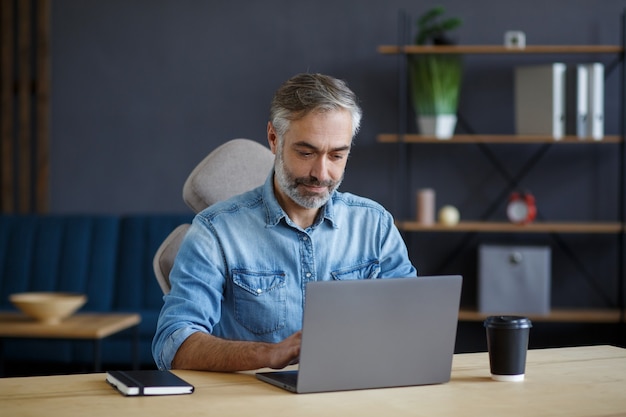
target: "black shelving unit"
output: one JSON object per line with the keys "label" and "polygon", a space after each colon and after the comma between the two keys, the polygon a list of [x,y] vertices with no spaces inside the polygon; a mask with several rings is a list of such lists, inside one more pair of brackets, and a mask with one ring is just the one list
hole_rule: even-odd
{"label": "black shelving unit", "polygon": [[[406,13],[400,11],[398,29],[398,44],[379,46],[378,53],[397,56],[398,112],[397,133],[378,135],[378,142],[397,145],[396,188],[396,211],[402,220],[409,218],[409,193],[408,179],[410,159],[409,147],[418,145],[441,146],[452,144],[475,145],[506,181],[507,185],[484,211],[478,221],[462,222],[456,227],[424,226],[412,221],[399,220],[398,225],[402,233],[465,233],[457,247],[450,249],[450,254],[441,264],[450,263],[463,247],[469,245],[478,234],[493,233],[548,233],[553,241],[589,280],[593,279],[573,252],[569,250],[560,235],[570,233],[597,233],[615,235],[617,248],[617,305],[609,309],[577,310],[559,310],[548,316],[532,318],[539,321],[620,323],[626,328],[626,309],[625,261],[626,235],[624,228],[626,205],[626,145],[626,69],[625,60],[626,40],[626,12],[621,15],[622,34],[621,45],[530,45],[523,49],[510,49],[503,46],[490,45],[418,46],[410,44],[410,19]],[[441,140],[409,133],[408,124],[409,107],[408,102],[408,57],[412,54],[427,54],[432,53],[511,55],[525,56],[532,55],[551,55],[599,54],[616,56],[606,67],[606,74],[621,70],[619,111],[621,121],[619,134],[606,136],[604,140],[580,142],[576,137],[566,137],[556,142],[552,137],[505,135],[483,135],[476,133],[462,116],[458,114],[459,124],[470,134],[456,135],[450,140]],[[539,221],[526,227],[489,221],[496,208],[535,166],[547,151],[556,146],[616,146],[618,150],[618,222],[567,223]],[[490,149],[499,144],[515,144],[520,147],[526,144],[541,144],[516,176],[511,176]],[[460,320],[478,321],[485,317],[473,311],[461,311]]]}

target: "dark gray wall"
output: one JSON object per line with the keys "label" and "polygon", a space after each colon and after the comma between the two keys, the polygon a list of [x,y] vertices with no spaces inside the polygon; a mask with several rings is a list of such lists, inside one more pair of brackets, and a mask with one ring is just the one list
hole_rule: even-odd
{"label": "dark gray wall", "polygon": [[[415,189],[426,186],[435,187],[439,205],[446,203],[457,205],[464,219],[475,219],[506,184],[478,150],[471,146],[425,146],[409,148],[412,171],[409,194],[395,190],[396,146],[377,144],[376,133],[397,131],[397,57],[378,55],[377,45],[397,42],[398,13],[402,8],[414,17],[436,4],[445,5],[449,13],[465,20],[457,36],[463,44],[501,44],[505,30],[525,30],[528,44],[619,44],[623,0],[524,0],[443,0],[438,2],[331,0],[304,1],[284,0],[249,1],[149,0],[61,0],[53,2],[52,56],[51,211],[95,213],[188,212],[181,198],[181,187],[188,173],[209,151],[230,138],[245,137],[264,143],[269,100],[280,83],[297,72],[325,72],[347,80],[362,100],[365,116],[342,189],[377,199],[399,217],[415,213],[411,205],[404,211],[398,201],[413,201]],[[543,217],[558,220],[615,220],[617,216],[617,146],[566,146],[551,150],[522,185],[535,194]],[[512,67],[517,64],[561,60],[571,64],[599,59],[609,65],[611,56],[520,57],[468,55],[460,111],[476,131],[483,133],[513,133]],[[475,271],[475,247],[480,242],[551,244],[559,271],[553,279],[563,281],[555,303],[602,304],[604,300],[549,236],[481,236],[458,250],[460,255],[446,261],[448,255],[464,237],[460,235],[407,236],[413,257],[422,273]],[[565,238],[574,249],[574,259],[583,253],[594,274],[609,277],[600,286],[615,300],[616,237],[573,236]],[[618,105],[619,71],[607,77],[606,99],[607,133],[619,133]],[[514,174],[536,146],[497,146],[494,151]],[[504,219],[504,205],[493,216]]]}
{"label": "dark gray wall", "polygon": [[[244,1],[154,0],[54,0],[52,29],[53,89],[51,147],[51,211],[56,212],[167,212],[187,210],[179,195],[187,173],[206,153],[227,139],[244,136],[265,143],[266,112],[272,93],[283,80],[300,71],[324,72],[346,79],[361,98],[366,117],[349,167],[344,189],[376,198],[388,206],[394,204],[391,184],[395,153],[391,147],[375,143],[376,133],[397,130],[396,57],[376,54],[377,45],[396,43],[398,10],[403,9],[415,16],[436,3],[446,6],[450,14],[464,18],[464,26],[458,31],[460,43],[501,44],[504,31],[515,28],[526,31],[529,44],[619,43],[619,18],[624,2],[616,0],[506,1],[496,0],[423,2],[392,0],[365,2],[354,0],[295,1],[291,0]],[[476,130],[487,133],[512,131],[510,59],[470,56],[468,60],[462,110]],[[450,196],[439,196],[460,205],[468,198],[449,184]],[[473,191],[481,180],[481,174],[472,179],[462,173]],[[614,116],[608,123],[610,132],[617,129]],[[465,160],[471,169],[475,163],[469,152]],[[606,104],[615,109],[615,93]]]}

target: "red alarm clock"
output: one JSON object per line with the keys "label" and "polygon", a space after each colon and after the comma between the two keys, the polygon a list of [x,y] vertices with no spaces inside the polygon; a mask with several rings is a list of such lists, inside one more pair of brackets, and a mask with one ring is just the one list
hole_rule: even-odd
{"label": "red alarm clock", "polygon": [[519,224],[527,224],[531,222],[535,219],[537,213],[534,195],[527,192],[513,192],[510,197],[507,207],[507,217],[512,223]]}

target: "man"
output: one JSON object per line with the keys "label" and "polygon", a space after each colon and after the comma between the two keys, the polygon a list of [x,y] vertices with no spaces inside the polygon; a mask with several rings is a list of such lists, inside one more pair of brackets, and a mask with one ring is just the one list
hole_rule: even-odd
{"label": "man", "polygon": [[197,215],[182,244],[170,275],[171,291],[165,298],[153,344],[153,354],[159,369],[171,368],[222,371],[252,370],[264,367],[281,368],[296,361],[299,356],[306,281],[322,280],[365,279],[416,276],[416,271],[408,258],[406,247],[388,212],[371,200],[336,191],[342,181],[353,138],[360,126],[361,112],[354,94],[342,81],[321,74],[299,74],[283,84],[273,98],[267,132],[269,145],[275,156],[274,168],[263,186],[210,207]]}

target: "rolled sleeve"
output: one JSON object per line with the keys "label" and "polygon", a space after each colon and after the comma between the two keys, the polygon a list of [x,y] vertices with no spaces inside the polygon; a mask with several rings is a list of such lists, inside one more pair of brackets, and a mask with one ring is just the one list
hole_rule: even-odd
{"label": "rolled sleeve", "polygon": [[185,327],[174,331],[171,335],[160,341],[156,339],[153,345],[153,357],[159,370],[167,370],[171,369],[171,364],[178,350],[184,341],[192,334],[200,330],[190,327]]}

